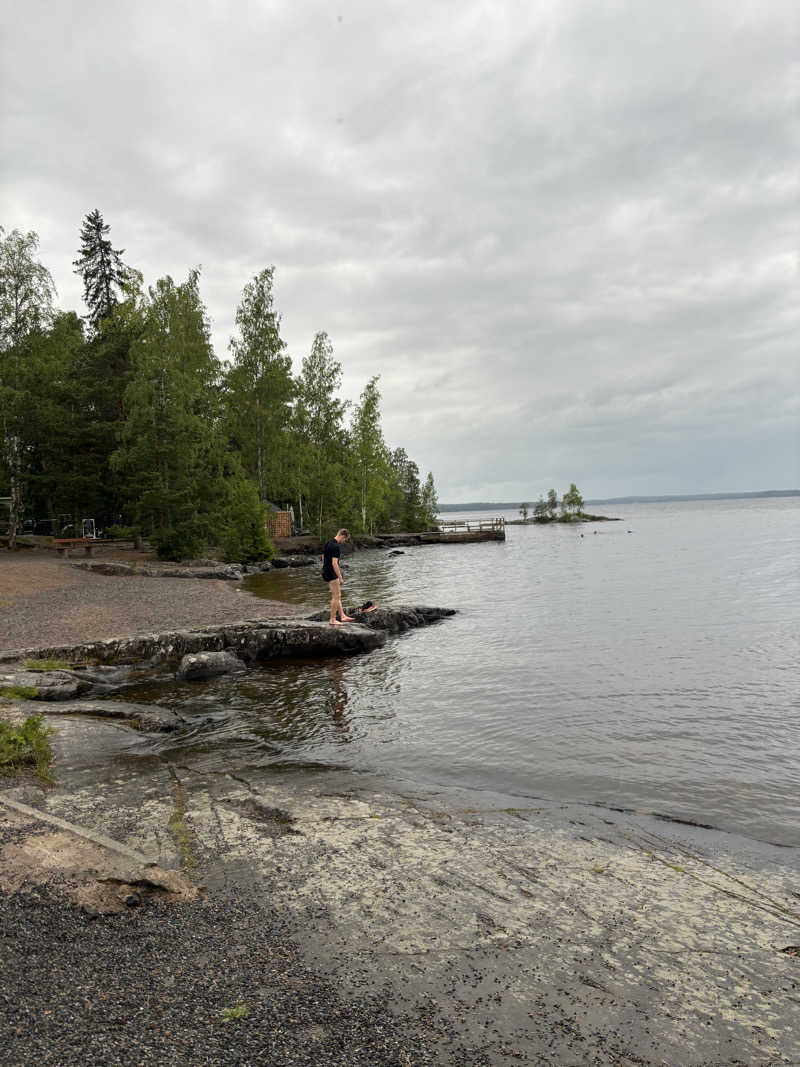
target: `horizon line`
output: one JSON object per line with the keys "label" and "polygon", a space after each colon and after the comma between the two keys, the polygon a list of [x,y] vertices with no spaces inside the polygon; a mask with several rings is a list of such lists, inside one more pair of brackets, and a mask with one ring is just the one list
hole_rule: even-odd
{"label": "horizon line", "polygon": [[[623,496],[585,499],[584,504],[597,504],[639,502],[659,502],[700,499],[729,499],[780,496],[800,496],[800,489],[769,489],[771,490],[718,492],[657,494],[653,495],[633,494]],[[480,500],[474,501],[447,503],[440,503],[439,508],[466,508],[472,506],[508,508],[515,508],[521,506],[514,502],[506,501],[505,502]],[[528,504],[533,503],[532,499],[523,502]]]}

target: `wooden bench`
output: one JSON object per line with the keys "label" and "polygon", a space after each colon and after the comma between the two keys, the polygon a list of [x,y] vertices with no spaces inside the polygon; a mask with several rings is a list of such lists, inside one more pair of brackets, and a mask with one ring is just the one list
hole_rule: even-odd
{"label": "wooden bench", "polygon": [[53,539],[53,543],[57,548],[59,555],[68,557],[70,548],[81,546],[85,548],[85,552],[87,556],[91,556],[93,541],[87,538],[64,538],[60,539]]}

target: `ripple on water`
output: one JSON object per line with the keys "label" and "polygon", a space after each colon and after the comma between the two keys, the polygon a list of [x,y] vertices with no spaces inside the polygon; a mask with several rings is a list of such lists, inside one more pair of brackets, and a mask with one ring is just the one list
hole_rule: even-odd
{"label": "ripple on water", "polygon": [[[765,838],[798,843],[800,715],[796,702],[797,648],[793,620],[799,591],[789,552],[800,509],[794,500],[626,506],[626,523],[608,524],[594,537],[569,528],[508,527],[507,543],[410,548],[401,556],[365,552],[345,559],[345,601],[434,604],[458,608],[459,615],[428,628],[399,636],[368,656],[252,668],[247,675],[193,685],[152,687],[142,696],[177,707],[191,722],[179,737],[157,742],[167,748],[185,748],[212,767],[234,761],[286,765],[345,766],[411,780],[648,809]],[[283,601],[309,612],[325,606],[328,597],[316,569],[276,571],[246,581],[249,593]]]}

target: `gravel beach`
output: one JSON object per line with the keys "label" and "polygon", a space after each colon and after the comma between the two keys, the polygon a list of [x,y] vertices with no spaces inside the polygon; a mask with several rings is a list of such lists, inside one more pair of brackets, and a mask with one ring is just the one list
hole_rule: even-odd
{"label": "gravel beach", "polygon": [[[253,902],[221,901],[177,905],[156,903],[115,916],[92,920],[43,886],[12,894],[0,893],[0,1015],[0,1043],[5,1067],[39,1064],[195,1064],[344,1065],[358,1067],[437,1064],[437,1040],[443,1036],[444,1024],[429,1015],[394,1017],[382,997],[343,998],[330,983],[309,972],[279,915]],[[449,1063],[488,1064],[484,1058],[455,1051]],[[242,1004],[247,1014],[226,1022],[226,1013]]]}
{"label": "gravel beach", "polygon": [[[47,551],[30,550],[13,554],[0,551],[0,650],[78,644],[82,642],[249,619],[292,615],[293,608],[242,593],[238,582],[209,579],[158,578],[106,576],[83,570]],[[118,553],[98,556],[103,560],[123,558]]]}

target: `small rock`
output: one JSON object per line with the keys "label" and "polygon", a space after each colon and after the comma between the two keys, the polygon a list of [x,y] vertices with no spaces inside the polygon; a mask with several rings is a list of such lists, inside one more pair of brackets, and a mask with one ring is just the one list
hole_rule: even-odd
{"label": "small rock", "polygon": [[176,676],[178,680],[189,681],[202,680],[224,674],[243,672],[247,670],[246,664],[237,656],[227,651],[209,651],[185,655],[181,661]]}

